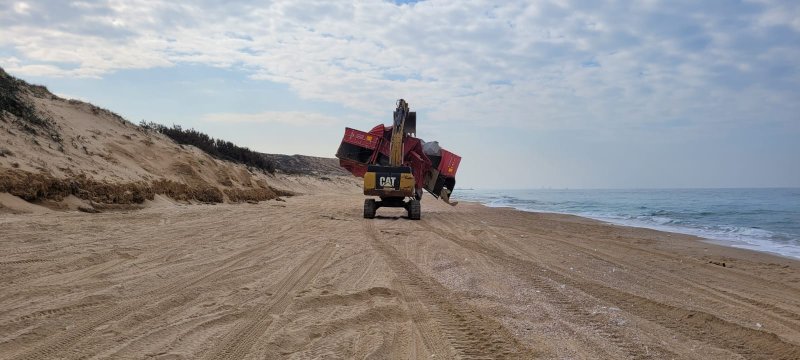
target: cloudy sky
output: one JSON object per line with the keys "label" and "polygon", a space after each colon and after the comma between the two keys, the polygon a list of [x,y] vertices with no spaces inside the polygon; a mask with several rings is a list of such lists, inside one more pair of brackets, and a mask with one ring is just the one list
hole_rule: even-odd
{"label": "cloudy sky", "polygon": [[574,0],[530,1],[276,1],[198,1],[184,2],[151,0],[67,1],[0,1],[0,65],[11,74],[44,85],[59,95],[85,100],[115,111],[134,122],[143,120],[182,125],[265,152],[333,156],[346,126],[364,129],[390,122],[396,99],[405,98],[418,113],[418,135],[464,156],[458,180],[460,186],[482,188],[631,188],[800,186],[800,0],[622,1]]}

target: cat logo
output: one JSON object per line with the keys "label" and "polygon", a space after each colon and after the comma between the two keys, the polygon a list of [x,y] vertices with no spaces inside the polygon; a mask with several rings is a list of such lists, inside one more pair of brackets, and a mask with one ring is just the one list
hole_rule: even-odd
{"label": "cat logo", "polygon": [[396,178],[394,177],[379,177],[379,185],[384,188],[389,187],[394,188],[395,186],[395,182]]}

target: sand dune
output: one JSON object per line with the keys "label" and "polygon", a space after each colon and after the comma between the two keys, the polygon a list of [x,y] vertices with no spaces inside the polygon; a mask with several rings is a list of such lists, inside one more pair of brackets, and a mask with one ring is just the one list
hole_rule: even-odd
{"label": "sand dune", "polygon": [[[71,195],[84,201],[82,208],[91,209],[106,204],[139,204],[157,194],[163,194],[178,200],[209,202],[238,202],[267,200],[282,194],[269,184],[272,176],[261,170],[213,157],[193,146],[178,144],[164,135],[134,124],[112,112],[81,101],[64,99],[54,95],[45,88],[13,78],[0,69],[0,143],[0,192],[7,192],[31,201],[50,201],[49,207],[73,208],[76,203],[61,203]],[[336,161],[302,156],[288,157],[280,157],[287,165],[298,164],[306,165],[308,175],[329,172]]]}
{"label": "sand dune", "polygon": [[453,208],[426,197],[422,221],[408,221],[401,210],[387,209],[375,220],[362,219],[358,184],[335,183],[308,177],[286,177],[277,181],[303,189],[306,195],[256,204],[181,205],[162,198],[140,211],[103,213],[57,212],[0,216],[0,283],[0,355],[12,359],[45,358],[555,358],[800,359],[800,274],[797,261],[714,245],[687,236],[614,226],[569,216],[535,214],[463,204]]}

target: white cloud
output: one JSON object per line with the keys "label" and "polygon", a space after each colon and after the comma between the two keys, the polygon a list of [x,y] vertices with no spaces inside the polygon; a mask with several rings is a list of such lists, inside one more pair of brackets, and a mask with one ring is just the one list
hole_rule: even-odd
{"label": "white cloud", "polygon": [[64,69],[57,66],[46,64],[36,64],[24,65],[19,62],[8,62],[7,65],[6,70],[14,74],[25,76],[35,76],[59,78],[64,77],[95,78],[100,78],[100,76],[103,72],[96,69],[86,68],[68,69]]}
{"label": "white cloud", "polygon": [[[243,69],[254,78],[288,84],[301,97],[340,103],[353,109],[382,116],[398,97],[407,98],[413,107],[430,115],[430,120],[454,124],[467,122],[541,128],[625,128],[635,123],[642,127],[674,120],[748,122],[767,112],[788,122],[797,120],[767,107],[756,97],[766,97],[786,104],[798,102],[798,57],[778,59],[757,54],[797,53],[797,33],[777,36],[766,32],[776,25],[798,30],[797,5],[766,1],[744,4],[723,4],[721,10],[700,2],[628,2],[516,1],[497,3],[485,1],[424,1],[411,6],[397,6],[387,1],[330,2],[275,1],[268,4],[229,2],[223,5],[141,0],[91,3],[77,2],[60,9],[58,3],[34,3],[28,10],[31,20],[0,16],[0,49],[12,49],[21,60],[8,66],[9,71],[22,75],[99,77],[117,70],[175,66],[186,62]],[[249,115],[239,115],[239,121],[255,121]]]}
{"label": "white cloud", "polygon": [[13,67],[18,66],[21,60],[16,57],[11,56],[13,57],[10,57],[0,58],[0,65],[4,68],[9,68]]}
{"label": "white cloud", "polygon": [[326,126],[340,123],[340,121],[336,118],[322,114],[310,112],[290,111],[268,111],[257,113],[218,113],[206,114],[202,119],[209,122],[228,123],[277,123],[298,126]]}
{"label": "white cloud", "polygon": [[84,102],[91,103],[91,99],[87,99],[79,96],[74,96],[69,94],[63,93],[55,93],[55,95],[64,99],[73,100],[78,100]]}
{"label": "white cloud", "polygon": [[756,0],[752,1],[766,6],[768,9],[758,16],[757,21],[757,25],[762,26],[770,26],[783,25],[793,27],[796,31],[800,31],[800,3],[793,1]]}
{"label": "white cloud", "polygon": [[14,3],[13,8],[14,12],[21,15],[27,15],[29,10],[30,10],[30,6],[27,3],[23,2],[18,2]]}

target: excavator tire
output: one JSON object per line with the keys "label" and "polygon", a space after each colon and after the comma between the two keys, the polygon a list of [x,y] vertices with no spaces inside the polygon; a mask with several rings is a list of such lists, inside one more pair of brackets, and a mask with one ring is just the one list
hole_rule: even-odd
{"label": "excavator tire", "polygon": [[364,218],[371,219],[375,218],[376,210],[376,203],[375,199],[365,199],[364,206]]}
{"label": "excavator tire", "polygon": [[414,220],[420,220],[421,216],[421,205],[420,201],[415,199],[410,199],[409,202],[408,209],[408,213],[409,219]]}

